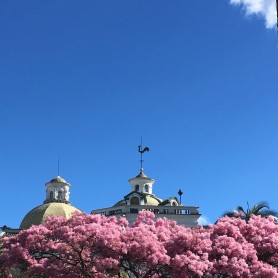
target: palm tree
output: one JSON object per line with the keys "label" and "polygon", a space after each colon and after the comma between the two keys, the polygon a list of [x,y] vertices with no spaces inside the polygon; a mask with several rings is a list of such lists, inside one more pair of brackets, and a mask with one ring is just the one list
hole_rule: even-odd
{"label": "palm tree", "polygon": [[259,202],[259,203],[254,205],[252,209],[250,209],[249,204],[247,201],[247,208],[246,212],[242,206],[238,206],[235,211],[231,212],[227,212],[223,214],[223,216],[236,217],[238,217],[245,220],[247,222],[248,222],[252,215],[261,215],[262,217],[266,217],[271,216],[278,217],[278,213],[276,211],[270,210],[267,202]]}

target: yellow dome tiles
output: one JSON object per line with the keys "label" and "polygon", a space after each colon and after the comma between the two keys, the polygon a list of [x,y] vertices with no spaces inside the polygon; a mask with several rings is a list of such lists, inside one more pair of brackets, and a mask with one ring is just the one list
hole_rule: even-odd
{"label": "yellow dome tiles", "polygon": [[33,225],[38,225],[43,224],[47,217],[52,216],[59,216],[66,217],[64,218],[68,219],[71,217],[74,212],[81,212],[80,210],[68,204],[62,203],[56,203],[52,202],[54,203],[49,203],[41,205],[33,209],[29,212],[26,215],[22,221],[20,227],[20,229],[27,229],[31,227]]}

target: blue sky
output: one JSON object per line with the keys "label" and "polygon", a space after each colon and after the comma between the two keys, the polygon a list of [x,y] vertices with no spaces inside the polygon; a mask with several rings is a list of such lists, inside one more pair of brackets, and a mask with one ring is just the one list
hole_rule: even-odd
{"label": "blue sky", "polygon": [[[180,188],[184,191],[183,204],[200,206],[200,212],[213,223],[225,210],[232,210],[238,205],[246,206],[247,200],[251,205],[264,200],[269,202],[271,208],[278,210],[278,108],[277,80],[278,74],[278,41],[276,31],[266,8],[249,4],[257,1],[227,1],[165,0],[139,1],[121,0],[91,1],[54,0],[42,1],[1,1],[0,8],[0,179],[1,196],[0,225],[18,227],[25,214],[45,200],[45,183],[57,175],[57,162],[60,158],[60,175],[72,184],[71,193],[71,204],[89,213],[93,209],[111,206],[130,191],[128,179],[138,174],[140,157],[137,148],[143,135],[143,146],[150,146],[150,152],[145,155],[144,169],[146,174],[156,180],[153,190],[156,196],[163,198],[176,195]],[[264,1],[273,5],[274,1]]]}

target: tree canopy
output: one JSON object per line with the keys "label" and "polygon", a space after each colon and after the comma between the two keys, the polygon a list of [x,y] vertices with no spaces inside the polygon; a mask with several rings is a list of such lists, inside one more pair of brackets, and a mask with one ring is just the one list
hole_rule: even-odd
{"label": "tree canopy", "polygon": [[95,215],[77,214],[67,220],[60,217],[53,217],[48,219],[44,226],[33,226],[29,229],[21,231],[18,235],[2,239],[3,249],[0,258],[0,277],[11,277],[11,272],[15,278],[18,272],[23,277],[56,277],[81,278],[130,277],[144,278],[151,277],[244,277],[278,277],[278,226],[272,217],[264,218],[260,216],[252,215],[249,222],[239,218],[222,217],[216,224],[205,227],[188,228],[178,225],[174,222],[165,218],[154,219],[154,214],[150,212],[144,212],[139,214],[137,221],[130,227],[124,217],[120,218]]}

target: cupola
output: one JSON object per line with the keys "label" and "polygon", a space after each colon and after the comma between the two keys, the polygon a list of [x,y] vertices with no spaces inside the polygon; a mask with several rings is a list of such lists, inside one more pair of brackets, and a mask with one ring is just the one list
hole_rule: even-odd
{"label": "cupola", "polygon": [[66,180],[59,176],[57,176],[50,181],[45,184],[46,188],[46,198],[43,204],[38,206],[34,208],[26,214],[21,223],[20,229],[27,229],[34,225],[39,225],[44,223],[46,219],[50,216],[60,216],[69,219],[73,213],[78,212],[82,213],[80,210],[70,205],[69,198],[69,193],[70,195],[69,189],[71,186]]}
{"label": "cupola", "polygon": [[152,187],[155,181],[154,179],[147,177],[144,173],[142,167],[140,170],[140,173],[135,177],[128,180],[131,185],[131,191],[135,191],[141,193],[148,194],[152,194]]}
{"label": "cupola", "polygon": [[57,176],[50,181],[45,184],[47,188],[46,191],[46,198],[44,202],[44,203],[59,202],[68,204],[70,203],[69,198],[69,194],[70,194],[69,190],[71,186],[70,184],[66,182],[66,180],[59,176]]}

